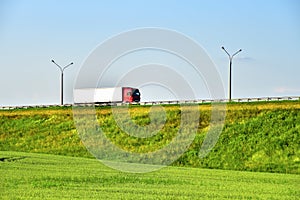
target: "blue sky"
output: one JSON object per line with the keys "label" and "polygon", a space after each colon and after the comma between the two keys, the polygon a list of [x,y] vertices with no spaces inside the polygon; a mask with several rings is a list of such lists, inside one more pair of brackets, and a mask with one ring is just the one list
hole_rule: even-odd
{"label": "blue sky", "polygon": [[[194,40],[203,47],[215,64],[221,76],[227,95],[228,83],[228,56],[220,49],[223,45],[231,54],[240,48],[244,50],[233,59],[233,98],[279,96],[300,96],[300,11],[300,3],[296,0],[252,0],[236,1],[232,0],[224,1],[219,0],[205,1],[198,0],[178,1],[162,0],[140,1],[135,0],[117,1],[112,0],[102,1],[91,1],[67,0],[63,1],[13,0],[0,0],[0,106],[13,105],[44,104],[58,104],[60,100],[60,74],[56,66],[51,63],[52,58],[62,66],[74,61],[72,66],[65,71],[65,102],[72,103],[72,89],[81,66],[92,50],[107,39],[121,32],[144,27],[155,27],[171,29],[186,35]],[[150,95],[146,95],[149,99],[143,100],[151,100]]]}

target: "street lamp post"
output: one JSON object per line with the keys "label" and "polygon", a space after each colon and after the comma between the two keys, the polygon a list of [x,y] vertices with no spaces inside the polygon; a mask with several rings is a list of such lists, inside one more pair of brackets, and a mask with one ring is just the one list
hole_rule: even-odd
{"label": "street lamp post", "polygon": [[60,69],[61,73],[61,105],[63,105],[63,74],[65,69],[69,67],[69,66],[73,64],[73,62],[72,62],[64,67],[62,67],[59,65],[53,60],[50,60]]}
{"label": "street lamp post", "polygon": [[231,76],[232,72],[232,60],[234,56],[238,54],[238,53],[242,51],[242,49],[240,49],[231,56],[226,50],[223,46],[221,48],[224,50],[229,57],[230,62],[229,63],[229,102],[231,102],[231,78],[232,74]]}

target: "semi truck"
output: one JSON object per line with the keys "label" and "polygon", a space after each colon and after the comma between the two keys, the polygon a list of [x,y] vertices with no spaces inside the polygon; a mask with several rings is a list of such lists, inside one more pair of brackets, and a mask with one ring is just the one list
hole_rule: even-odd
{"label": "semi truck", "polygon": [[76,104],[97,103],[116,103],[121,102],[125,103],[140,102],[140,97],[141,97],[139,89],[130,87],[113,87],[109,88],[88,88],[74,89],[74,103]]}

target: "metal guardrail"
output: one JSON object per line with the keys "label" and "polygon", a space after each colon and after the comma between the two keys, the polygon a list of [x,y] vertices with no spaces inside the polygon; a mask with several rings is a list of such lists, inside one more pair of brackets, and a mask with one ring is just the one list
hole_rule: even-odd
{"label": "metal guardrail", "polygon": [[[227,99],[214,99],[216,100],[210,99],[204,99],[200,100],[187,100],[181,101],[177,100],[171,101],[165,101],[147,102],[143,102],[139,103],[142,105],[146,105],[165,104],[189,104],[210,103],[214,103],[223,102],[227,103],[230,101]],[[288,100],[293,101],[300,101],[300,96],[293,96],[291,97],[269,97],[251,98],[240,98],[232,99],[231,102],[251,102],[276,101],[284,101]]]}
{"label": "metal guardrail", "polygon": [[[160,105],[165,104],[163,105],[170,104],[193,104],[210,103],[214,103],[223,102],[228,103],[228,99],[203,99],[201,100],[182,100],[162,101],[152,101],[148,102],[132,103],[134,106],[134,104],[145,105]],[[232,102],[261,102],[266,101],[264,102],[273,101],[300,101],[300,96],[290,96],[286,97],[269,97],[249,98],[240,98],[232,99]],[[73,104],[67,104],[63,105],[34,105],[14,106],[0,106],[0,110],[7,110],[20,109],[39,108],[60,107],[70,107],[75,105]],[[108,103],[88,104],[80,104],[83,106],[115,106],[128,105],[128,103],[117,103],[112,102]],[[81,105],[79,104],[75,104],[79,106]]]}

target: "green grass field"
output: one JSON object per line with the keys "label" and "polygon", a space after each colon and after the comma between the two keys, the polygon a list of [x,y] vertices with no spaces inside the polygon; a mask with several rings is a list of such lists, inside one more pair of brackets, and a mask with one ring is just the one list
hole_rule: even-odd
{"label": "green grass field", "polygon": [[1,151],[0,172],[0,183],[1,199],[297,199],[300,195],[299,187],[300,183],[300,179],[299,175],[280,174],[272,173],[259,173],[235,171],[204,169],[180,167],[167,167],[155,172],[140,174],[125,173],[110,169],[102,165],[98,160],[78,157],[70,157],[44,154]]}

